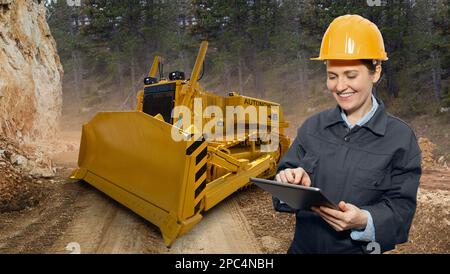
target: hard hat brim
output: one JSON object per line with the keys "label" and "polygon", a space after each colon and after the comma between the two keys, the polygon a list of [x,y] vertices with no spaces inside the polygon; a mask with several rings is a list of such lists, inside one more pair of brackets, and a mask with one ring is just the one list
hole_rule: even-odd
{"label": "hard hat brim", "polygon": [[370,60],[377,60],[386,61],[390,58],[386,57],[382,58],[376,57],[358,58],[352,57],[313,57],[315,58],[310,58],[310,60],[316,60],[320,61],[327,60],[361,60],[365,59]]}

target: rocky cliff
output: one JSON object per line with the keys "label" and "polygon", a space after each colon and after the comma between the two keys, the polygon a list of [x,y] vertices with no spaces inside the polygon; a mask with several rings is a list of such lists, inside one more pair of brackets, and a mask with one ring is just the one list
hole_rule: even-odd
{"label": "rocky cliff", "polygon": [[51,34],[46,21],[46,12],[44,1],[32,0],[0,0],[0,136],[11,138],[22,144],[35,143],[52,137],[55,133],[61,113],[62,101],[62,90],[61,83],[63,71],[56,49],[56,44]]}

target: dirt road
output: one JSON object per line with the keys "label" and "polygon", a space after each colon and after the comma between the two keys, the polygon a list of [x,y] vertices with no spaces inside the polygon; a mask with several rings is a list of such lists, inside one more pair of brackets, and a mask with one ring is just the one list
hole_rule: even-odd
{"label": "dirt road", "polygon": [[[24,212],[3,214],[0,219],[0,253],[70,253],[72,245],[78,246],[76,251],[83,253],[261,253],[257,241],[252,232],[238,206],[232,199],[228,199],[218,206],[205,214],[203,221],[187,234],[176,241],[170,249],[165,247],[158,228],[140,217],[86,183],[67,180],[71,171],[76,167],[77,149],[71,151],[57,152],[51,155],[58,171],[57,179],[45,186],[49,194],[38,207]],[[61,138],[70,142],[77,142],[79,138],[79,132],[64,132]]]}
{"label": "dirt road", "polygon": [[236,253],[240,254],[251,253],[261,253],[258,243],[246,219],[234,198],[233,196],[224,201],[216,207],[204,214],[204,220],[194,227],[193,230],[176,241],[170,250],[165,250],[169,253]]}

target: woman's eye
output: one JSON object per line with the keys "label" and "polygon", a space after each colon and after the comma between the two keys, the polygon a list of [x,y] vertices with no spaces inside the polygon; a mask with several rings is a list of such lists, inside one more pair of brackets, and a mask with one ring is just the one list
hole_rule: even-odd
{"label": "woman's eye", "polygon": [[337,78],[334,76],[328,76],[329,81],[330,80],[333,80]]}
{"label": "woman's eye", "polygon": [[348,75],[347,77],[350,79],[354,79],[358,76],[356,75]]}

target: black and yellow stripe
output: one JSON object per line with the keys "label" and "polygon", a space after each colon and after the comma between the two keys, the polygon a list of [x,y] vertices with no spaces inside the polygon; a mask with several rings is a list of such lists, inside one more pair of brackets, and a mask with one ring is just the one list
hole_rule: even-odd
{"label": "black and yellow stripe", "polygon": [[[188,156],[195,156],[195,171],[196,169],[194,180],[194,200],[196,200],[203,192],[206,186],[207,182],[207,178],[206,174],[207,170],[207,161],[203,159],[207,158],[207,144],[203,138],[202,138],[192,143],[187,149],[185,154]],[[195,214],[200,210],[201,203],[201,199],[195,204]]]}

